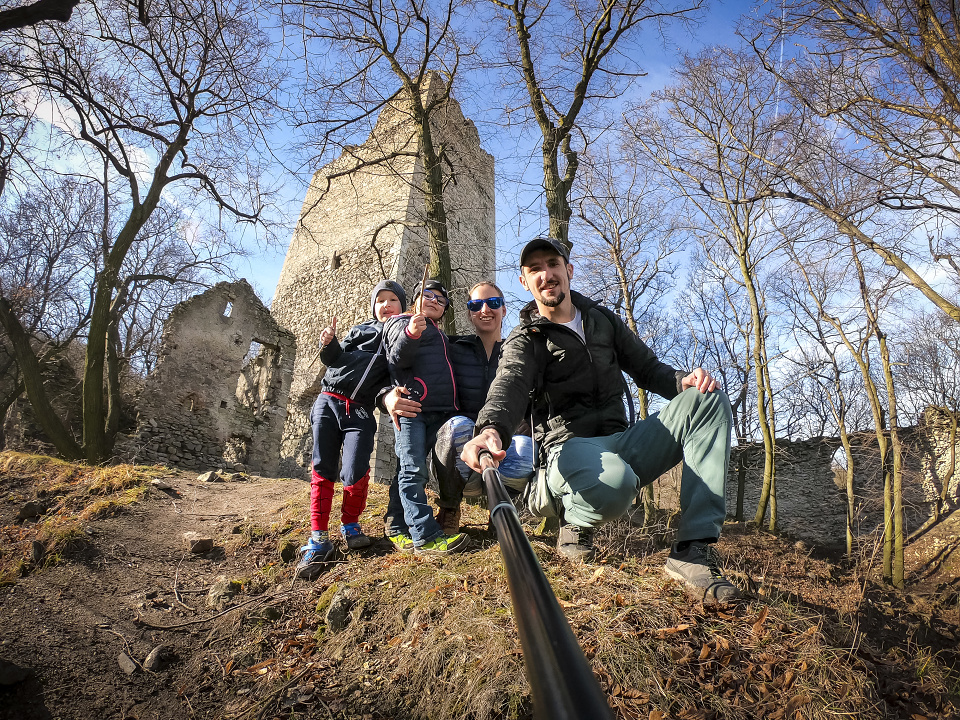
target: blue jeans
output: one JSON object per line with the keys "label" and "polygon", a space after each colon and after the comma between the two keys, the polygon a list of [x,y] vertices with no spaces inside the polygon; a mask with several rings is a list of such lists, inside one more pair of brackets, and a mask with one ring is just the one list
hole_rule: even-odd
{"label": "blue jeans", "polygon": [[[473,436],[475,422],[465,416],[453,416],[439,429],[434,452],[434,471],[438,484],[438,507],[453,509],[458,508],[464,495],[464,489],[474,472],[459,458],[463,447]],[[531,437],[516,434],[506,449],[506,456],[499,464],[498,468],[505,488],[521,494],[533,474],[533,447]]]}
{"label": "blue jeans", "polygon": [[427,411],[412,418],[400,417],[400,431],[395,430],[395,447],[399,462],[399,475],[396,483],[391,483],[389,504],[385,520],[385,534],[389,536],[405,533],[413,539],[415,546],[420,546],[443,535],[442,529],[433,517],[432,509],[428,503],[425,489],[429,478],[427,458],[436,440],[437,432],[449,416],[446,412]]}

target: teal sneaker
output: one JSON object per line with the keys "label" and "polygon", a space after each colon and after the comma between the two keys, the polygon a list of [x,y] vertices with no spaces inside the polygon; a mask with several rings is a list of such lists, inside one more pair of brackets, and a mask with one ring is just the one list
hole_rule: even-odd
{"label": "teal sneaker", "polygon": [[463,552],[469,545],[470,540],[469,536],[463,533],[459,533],[451,536],[442,535],[416,548],[416,553],[426,555],[445,555],[457,552]]}
{"label": "teal sneaker", "polygon": [[387,539],[391,541],[396,551],[406,554],[412,554],[414,551],[414,543],[411,537],[405,534],[398,534],[387,536]]}
{"label": "teal sneaker", "polygon": [[341,535],[345,541],[348,549],[352,550],[365,548],[370,546],[372,542],[370,538],[363,533],[358,523],[348,523],[350,524],[341,525],[340,530]]}
{"label": "teal sneaker", "polygon": [[324,531],[318,540],[311,536],[306,545],[299,549],[300,559],[296,567],[296,573],[295,577],[307,580],[314,580],[323,572],[326,563],[333,557],[334,547],[329,538],[329,534]]}

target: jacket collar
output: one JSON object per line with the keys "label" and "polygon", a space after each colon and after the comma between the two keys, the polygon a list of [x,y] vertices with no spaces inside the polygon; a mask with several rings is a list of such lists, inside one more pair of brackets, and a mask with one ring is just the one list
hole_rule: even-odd
{"label": "jacket collar", "polygon": [[[541,316],[535,300],[531,300],[528,304],[524,306],[520,313],[520,320],[522,325],[540,324],[552,322]],[[571,289],[570,294],[572,304],[583,313],[592,308],[598,306],[599,303]]]}

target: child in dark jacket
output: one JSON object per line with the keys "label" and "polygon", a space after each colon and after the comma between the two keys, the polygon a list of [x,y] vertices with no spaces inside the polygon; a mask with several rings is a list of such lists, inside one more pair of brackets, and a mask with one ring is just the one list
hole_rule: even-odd
{"label": "child in dark jacket", "polygon": [[456,387],[446,336],[437,324],[449,304],[446,290],[437,280],[430,280],[425,283],[423,293],[415,299],[416,313],[397,316],[386,324],[384,334],[391,376],[396,385],[405,387],[413,398],[421,404],[421,411],[414,417],[401,417],[395,430],[396,448],[400,466],[398,480],[390,487],[390,502],[385,521],[385,534],[400,551],[426,554],[446,554],[463,550],[470,543],[466,534],[445,535],[433,516],[425,491],[428,475],[427,457],[434,444],[438,430],[446,420],[458,411]]}
{"label": "child in dark jacket", "polygon": [[312,580],[322,571],[323,565],[333,554],[334,548],[329,538],[328,526],[338,465],[343,488],[340,532],[350,550],[369,546],[372,540],[361,531],[358,520],[366,505],[370,468],[369,463],[377,427],[373,412],[377,395],[390,381],[383,335],[383,323],[406,309],[406,296],[401,286],[392,280],[383,280],[370,293],[373,319],[352,327],[341,344],[336,340],[336,318],[322,331],[320,359],[327,368],[320,393],[311,412],[313,443],[311,482],[311,537],[301,551],[297,572],[299,577]]}

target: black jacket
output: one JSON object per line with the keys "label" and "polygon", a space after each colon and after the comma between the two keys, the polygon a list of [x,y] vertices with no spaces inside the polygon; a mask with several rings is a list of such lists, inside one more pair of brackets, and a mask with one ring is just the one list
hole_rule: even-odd
{"label": "black jacket", "polygon": [[449,350],[455,376],[460,414],[475,420],[486,399],[487,392],[496,374],[503,341],[496,341],[492,355],[488,360],[482,341],[477,334],[448,337]]}
{"label": "black jacket", "polygon": [[626,429],[628,425],[622,396],[626,386],[621,371],[630,375],[639,387],[670,399],[679,394],[681,379],[687,374],[659,361],[651,350],[610,310],[575,292],[570,292],[573,303],[581,312],[586,343],[571,329],[541,317],[534,302],[529,303],[521,313],[521,321],[504,343],[497,373],[477,421],[478,430],[491,426],[496,428],[506,446],[525,411],[531,391],[539,386],[534,415],[535,435],[542,457],[550,445],[575,437],[606,436]]}
{"label": "black jacket", "polygon": [[385,348],[382,344],[383,325],[378,320],[370,320],[350,328],[342,344],[335,338],[320,351],[320,359],[327,368],[322,383],[322,390],[343,395],[369,408],[373,407],[376,397],[383,387],[389,384],[389,372]]}
{"label": "black jacket", "polygon": [[419,338],[410,337],[406,331],[410,318],[410,314],[401,314],[388,320],[383,331],[390,373],[396,385],[406,387],[410,392],[410,398],[420,401],[422,411],[433,411],[454,413],[459,411],[455,379],[446,336],[432,320],[427,319],[427,326]]}

